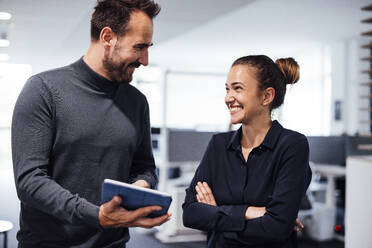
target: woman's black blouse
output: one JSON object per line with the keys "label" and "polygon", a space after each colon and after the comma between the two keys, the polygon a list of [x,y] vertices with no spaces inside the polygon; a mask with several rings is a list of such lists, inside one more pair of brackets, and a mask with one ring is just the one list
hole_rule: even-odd
{"label": "woman's black blouse", "polygon": [[[186,227],[208,231],[207,247],[287,247],[297,247],[297,239],[294,227],[300,204],[311,181],[311,170],[309,166],[309,147],[306,137],[300,133],[283,128],[276,120],[272,124],[262,144],[252,150],[246,162],[243,156],[241,146],[242,128],[236,131],[214,135],[209,144],[202,160],[186,193],[185,201],[183,205],[183,220]],[[195,186],[199,181],[208,183],[212,190],[218,206],[209,205],[197,202]],[[245,220],[245,211],[249,206],[266,207],[266,212],[264,216],[250,220]]]}

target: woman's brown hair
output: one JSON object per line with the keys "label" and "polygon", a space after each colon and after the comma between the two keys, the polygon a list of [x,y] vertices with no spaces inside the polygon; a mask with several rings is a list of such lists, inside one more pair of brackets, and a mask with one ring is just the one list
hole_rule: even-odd
{"label": "woman's brown hair", "polygon": [[297,62],[292,58],[283,58],[277,59],[274,64],[274,61],[267,56],[263,55],[252,55],[239,58],[232,63],[232,67],[238,65],[246,65],[251,67],[255,69],[256,73],[256,78],[258,82],[258,86],[261,91],[269,87],[274,88],[275,92],[275,96],[273,102],[271,103],[270,110],[277,108],[282,105],[286,91],[286,85],[296,83],[299,79],[299,66]]}

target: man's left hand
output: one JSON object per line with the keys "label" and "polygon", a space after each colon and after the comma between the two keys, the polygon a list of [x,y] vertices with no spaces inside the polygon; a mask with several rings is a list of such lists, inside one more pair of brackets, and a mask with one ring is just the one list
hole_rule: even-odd
{"label": "man's left hand", "polygon": [[144,180],[137,180],[136,182],[132,183],[132,184],[140,187],[149,188],[149,184]]}

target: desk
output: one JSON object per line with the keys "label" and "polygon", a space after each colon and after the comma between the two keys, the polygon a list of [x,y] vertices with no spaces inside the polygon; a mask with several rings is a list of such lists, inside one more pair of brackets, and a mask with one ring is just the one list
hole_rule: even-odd
{"label": "desk", "polygon": [[314,239],[320,241],[325,241],[330,239],[335,238],[343,240],[343,236],[335,236],[334,231],[336,212],[335,178],[340,177],[344,177],[346,173],[346,170],[344,166],[337,165],[331,164],[322,164],[310,163],[313,173],[317,173],[327,178],[327,184],[312,182],[309,188],[310,191],[325,191],[325,203],[312,202],[313,206],[312,217],[312,222],[310,227],[309,225],[309,235]]}
{"label": "desk", "polygon": [[13,224],[11,222],[7,221],[0,221],[0,233],[3,234],[4,234],[4,246],[2,247],[7,248],[7,232],[11,230],[13,228]]}
{"label": "desk", "polygon": [[344,166],[329,164],[322,164],[310,163],[313,173],[318,173],[327,178],[326,198],[325,202],[328,207],[336,207],[335,190],[335,179],[338,177],[344,177],[346,173],[346,170]]}

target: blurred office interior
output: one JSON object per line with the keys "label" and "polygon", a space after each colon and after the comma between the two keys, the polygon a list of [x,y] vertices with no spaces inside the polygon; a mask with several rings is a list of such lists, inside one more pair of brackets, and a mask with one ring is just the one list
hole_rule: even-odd
{"label": "blurred office interior", "polygon": [[[282,57],[294,57],[301,66],[301,77],[298,84],[288,87],[284,104],[272,117],[279,120],[284,127],[304,133],[308,138],[310,146],[310,159],[313,172],[313,179],[299,215],[306,227],[300,234],[300,247],[325,247],[372,248],[372,238],[368,231],[372,215],[369,207],[372,203],[371,177],[372,173],[372,87],[372,0],[229,0],[157,0],[163,9],[154,21],[154,46],[149,49],[149,66],[137,69],[132,84],[141,90],[149,100],[154,153],[160,178],[159,189],[173,194],[172,220],[162,227],[153,230],[131,229],[133,237],[127,247],[204,247],[205,233],[183,227],[181,206],[185,191],[212,134],[227,131],[229,127],[229,114],[224,103],[225,81],[231,63],[240,56],[252,54],[265,54],[274,59]],[[83,56],[90,44],[89,21],[96,0],[33,0],[0,0],[0,226],[6,220],[14,226],[6,233],[8,247],[17,247],[16,234],[18,228],[19,202],[15,190],[12,167],[10,141],[10,130],[13,107],[19,93],[28,77],[39,72],[69,64]],[[0,248],[5,236],[0,235]]]}

